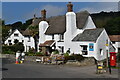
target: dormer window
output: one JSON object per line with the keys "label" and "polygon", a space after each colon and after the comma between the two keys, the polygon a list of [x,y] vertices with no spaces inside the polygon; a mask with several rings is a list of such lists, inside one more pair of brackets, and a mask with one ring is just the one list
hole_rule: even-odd
{"label": "dormer window", "polygon": [[18,34],[16,33],[13,35],[16,37],[18,37]]}
{"label": "dormer window", "polygon": [[11,43],[11,40],[8,40],[9,43]]}

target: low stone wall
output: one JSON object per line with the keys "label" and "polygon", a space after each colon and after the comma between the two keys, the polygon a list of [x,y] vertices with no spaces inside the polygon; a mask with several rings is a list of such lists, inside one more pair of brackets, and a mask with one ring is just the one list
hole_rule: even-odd
{"label": "low stone wall", "polygon": [[76,61],[72,62],[70,61],[69,63],[69,61],[65,64],[69,65],[73,65],[82,66],[92,65],[95,65],[95,59],[93,58],[85,58],[84,60],[80,62]]}
{"label": "low stone wall", "polygon": [[[75,65],[82,66],[91,65],[95,65],[95,59],[93,58],[85,58],[84,60],[80,62],[76,61],[71,62],[73,61],[71,61],[69,63],[69,61],[65,64],[68,65]],[[34,56],[25,56],[25,61],[36,62],[36,58],[38,57]],[[15,59],[15,55],[11,54],[2,54],[2,58],[8,58]]]}

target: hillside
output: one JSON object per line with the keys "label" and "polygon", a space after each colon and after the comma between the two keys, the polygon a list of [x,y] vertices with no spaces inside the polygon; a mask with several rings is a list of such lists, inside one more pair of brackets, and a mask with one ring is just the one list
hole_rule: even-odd
{"label": "hillside", "polygon": [[120,12],[107,12],[109,13],[105,12],[100,12],[102,13],[92,14],[91,15],[91,16],[96,26],[101,28],[101,27],[106,29],[107,33],[111,35],[114,34],[119,34],[120,36]]}

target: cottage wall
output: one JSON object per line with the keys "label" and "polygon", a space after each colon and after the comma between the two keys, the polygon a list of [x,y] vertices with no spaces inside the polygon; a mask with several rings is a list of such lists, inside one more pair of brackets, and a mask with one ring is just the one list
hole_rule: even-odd
{"label": "cottage wall", "polygon": [[83,28],[84,30],[87,29],[91,29],[96,28],[96,27],[91,17],[92,16],[89,16],[86,23],[85,27]]}
{"label": "cottage wall", "polygon": [[[28,52],[30,48],[35,48],[34,38],[32,37],[25,37],[16,29],[14,33],[5,41],[5,44],[9,45],[8,39],[9,40],[11,40],[10,44],[11,42],[13,46],[14,43],[15,45],[14,40],[16,39],[20,41],[18,42],[23,42],[24,47],[24,51],[27,52]],[[14,34],[18,34],[18,36],[14,36]]]}
{"label": "cottage wall", "polygon": [[39,44],[42,43],[44,43],[46,39],[45,35],[45,31],[46,31],[48,27],[48,23],[45,21],[41,21],[39,24]]}
{"label": "cottage wall", "polygon": [[[20,41],[18,42],[22,42],[23,39],[24,41],[24,37],[18,30],[14,30],[16,31],[5,41],[5,44],[9,45],[9,44],[8,40],[11,40],[11,43],[14,44],[15,44],[14,41],[16,39]],[[18,36],[14,36],[14,34],[18,34]]]}
{"label": "cottage wall", "polygon": [[[105,30],[104,30],[99,37],[96,42],[96,49],[95,47],[96,52],[97,56],[96,54],[96,59],[98,60],[102,60],[106,58],[107,54],[108,53],[109,53],[109,44],[110,46],[109,42],[110,44],[110,40]],[[102,49],[103,53],[100,53],[100,49]],[[107,42],[106,42],[108,39],[108,46],[106,46]],[[108,50],[108,51],[107,52],[107,50]],[[108,55],[109,55],[110,54],[108,54]]]}

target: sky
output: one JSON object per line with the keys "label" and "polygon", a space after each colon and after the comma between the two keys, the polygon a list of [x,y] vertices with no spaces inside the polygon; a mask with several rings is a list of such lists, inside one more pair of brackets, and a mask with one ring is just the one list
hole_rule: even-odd
{"label": "sky", "polygon": [[[47,17],[61,15],[65,15],[66,11],[67,13],[67,9],[66,4],[69,2],[2,2],[2,19],[5,20],[5,24],[11,24],[18,21],[22,21],[23,23],[27,20],[34,17],[33,16],[35,13],[37,17],[40,17],[41,16],[40,12],[42,9],[46,9],[47,13]],[[73,6],[74,4],[73,9],[74,12],[79,12],[85,10],[86,10],[90,13],[98,13],[102,11],[108,12],[112,11],[116,11],[114,12],[118,11],[118,2],[72,2]],[[1,12],[0,14],[1,16]]]}

